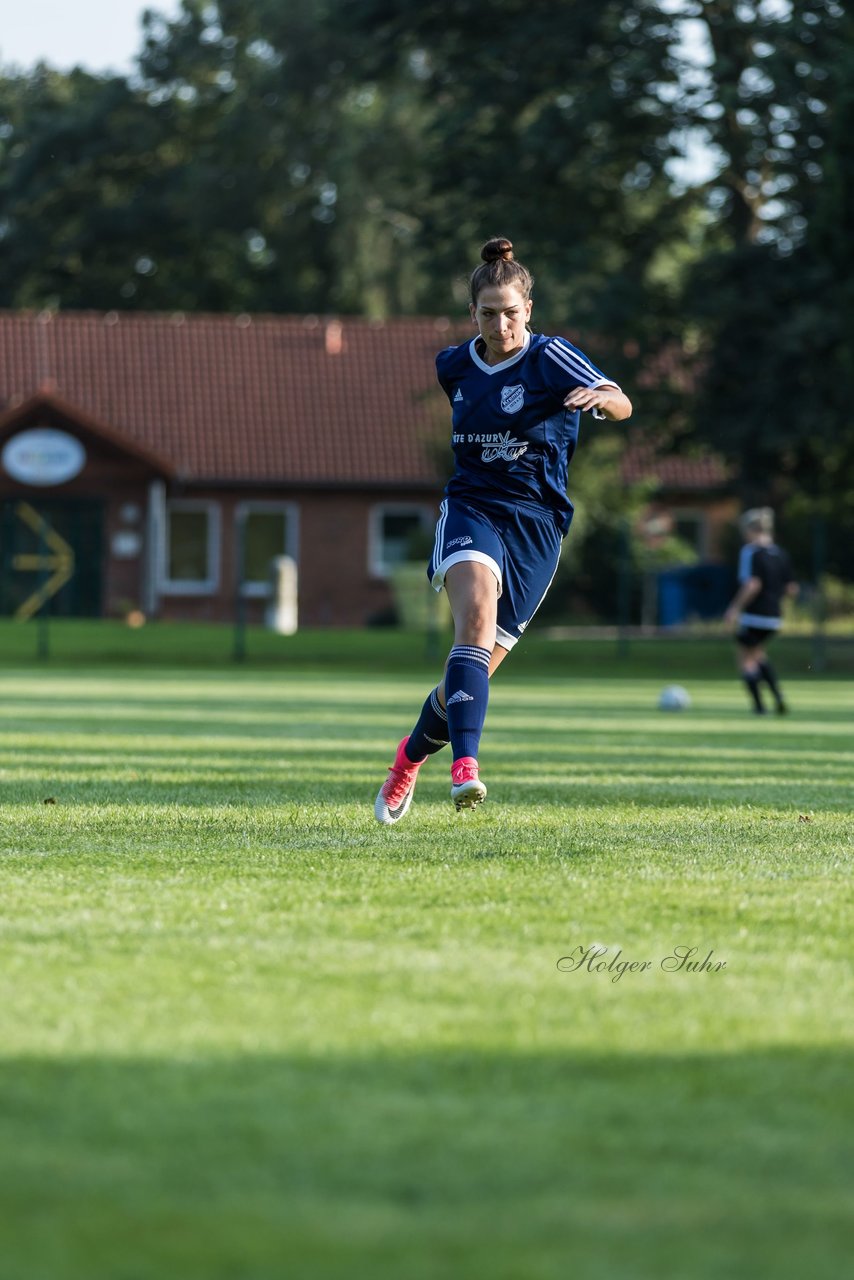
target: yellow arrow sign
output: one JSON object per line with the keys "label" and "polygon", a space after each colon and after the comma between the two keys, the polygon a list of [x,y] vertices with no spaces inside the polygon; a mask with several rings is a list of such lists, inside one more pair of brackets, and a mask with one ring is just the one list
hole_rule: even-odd
{"label": "yellow arrow sign", "polygon": [[50,577],[16,610],[15,619],[28,620],[74,575],[75,559],[73,549],[44,519],[29,503],[21,502],[16,507],[15,514],[36,533],[53,554],[19,554],[13,557],[12,563],[13,569],[25,571],[52,571]]}

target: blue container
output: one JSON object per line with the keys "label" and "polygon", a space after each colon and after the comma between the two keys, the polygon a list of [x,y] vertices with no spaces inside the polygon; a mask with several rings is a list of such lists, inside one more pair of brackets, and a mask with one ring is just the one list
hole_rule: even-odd
{"label": "blue container", "polygon": [[708,620],[716,619],[722,616],[734,593],[736,584],[733,572],[728,567],[716,564],[701,564],[693,566],[662,571],[658,576],[658,622],[660,626],[676,626],[695,619]]}

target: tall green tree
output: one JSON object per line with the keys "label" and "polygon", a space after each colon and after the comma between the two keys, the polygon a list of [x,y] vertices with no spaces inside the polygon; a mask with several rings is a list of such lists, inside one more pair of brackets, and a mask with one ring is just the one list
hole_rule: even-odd
{"label": "tall green tree", "polygon": [[170,175],[178,164],[172,124],[165,110],[142,100],[121,77],[98,78],[76,69],[66,76],[39,66],[30,75],[18,74],[0,81],[0,305],[14,306],[110,307],[133,304],[137,293],[144,294],[145,279],[154,273],[160,243],[180,237],[180,223],[167,217],[167,198]]}
{"label": "tall green tree", "polygon": [[192,115],[196,149],[190,183],[194,184],[195,223],[208,218],[246,254],[244,264],[256,310],[338,310],[376,317],[417,310],[423,285],[413,244],[421,225],[413,210],[430,179],[420,112],[408,85],[390,76],[381,84],[364,74],[365,53],[370,33],[343,31],[333,2],[283,6],[263,0],[221,0],[218,5],[185,0],[181,14],[172,23],[150,18],[140,70],[151,99],[181,98]]}
{"label": "tall green tree", "polygon": [[700,130],[719,159],[719,170],[707,187],[709,221],[705,250],[690,278],[685,297],[685,316],[700,336],[698,366],[702,370],[692,418],[693,430],[722,449],[737,466],[745,500],[782,499],[796,490],[823,496],[854,482],[851,466],[852,431],[847,407],[854,387],[845,351],[850,350],[852,313],[846,281],[850,276],[850,250],[840,232],[850,194],[850,150],[851,18],[834,0],[805,0],[791,7],[738,0],[711,0],[685,8],[705,27],[712,58],[692,93],[682,98],[683,120]]}
{"label": "tall green tree", "polygon": [[667,123],[666,93],[677,73],[672,53],[677,28],[655,3],[590,0],[498,0],[486,10],[472,0],[460,0],[452,6],[433,0],[341,0],[341,21],[354,29],[369,26],[373,34],[366,65],[372,77],[406,76],[423,107],[426,158],[432,164],[428,194],[417,210],[432,271],[432,306],[443,287],[463,305],[461,279],[485,237],[496,232],[509,235],[538,276],[536,322],[547,327],[574,328],[596,335],[600,353],[612,368],[658,345],[675,322],[673,299],[659,270],[661,245],[682,232],[686,200],[675,197],[665,168],[677,149]]}

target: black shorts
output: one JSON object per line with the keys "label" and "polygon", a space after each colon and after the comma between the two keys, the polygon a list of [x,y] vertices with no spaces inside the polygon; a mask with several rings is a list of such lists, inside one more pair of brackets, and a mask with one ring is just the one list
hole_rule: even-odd
{"label": "black shorts", "polygon": [[742,626],[734,637],[737,644],[745,648],[751,649],[764,646],[778,633],[777,629],[771,628],[762,628],[751,626]]}

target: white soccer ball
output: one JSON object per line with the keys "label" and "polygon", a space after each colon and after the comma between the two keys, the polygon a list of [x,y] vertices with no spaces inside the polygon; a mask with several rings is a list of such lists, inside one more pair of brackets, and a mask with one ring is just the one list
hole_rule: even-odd
{"label": "white soccer ball", "polygon": [[668,685],[662,691],[659,698],[658,706],[660,710],[675,711],[685,710],[691,706],[691,699],[686,689],[678,685]]}

